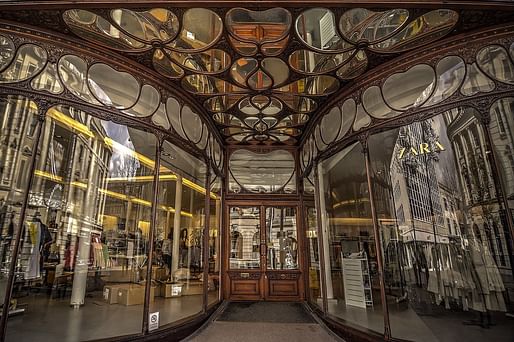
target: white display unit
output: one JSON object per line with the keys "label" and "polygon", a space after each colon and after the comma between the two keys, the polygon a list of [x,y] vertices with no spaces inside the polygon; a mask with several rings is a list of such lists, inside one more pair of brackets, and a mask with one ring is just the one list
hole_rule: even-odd
{"label": "white display unit", "polygon": [[346,305],[355,306],[364,308],[373,306],[373,302],[371,284],[371,280],[369,270],[369,265],[367,257],[364,252],[362,256],[356,257],[344,257],[342,253],[341,254],[345,299]]}

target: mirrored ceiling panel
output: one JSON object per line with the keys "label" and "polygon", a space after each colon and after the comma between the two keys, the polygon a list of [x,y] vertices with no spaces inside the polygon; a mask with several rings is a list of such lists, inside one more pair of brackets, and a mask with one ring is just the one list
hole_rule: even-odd
{"label": "mirrored ceiling panel", "polygon": [[[278,7],[262,10],[239,7],[228,9],[194,7],[182,9],[164,6],[152,8],[69,9],[62,13],[64,23],[79,37],[148,62],[156,72],[191,95],[206,112],[196,114],[210,116],[228,143],[269,144],[292,144],[317,110],[322,109],[328,98],[366,72],[369,68],[394,57],[397,53],[414,49],[442,38],[455,28],[459,17],[456,11],[446,9],[360,8],[341,9],[316,7],[302,8],[296,11]],[[325,118],[323,140],[331,141],[351,128],[365,127],[372,118],[379,119],[393,117],[409,108],[423,105],[434,90],[434,96],[426,105],[436,103],[454,93],[460,87],[463,94],[472,93],[471,74],[465,70],[475,71],[476,77],[492,78],[507,83],[512,83],[512,66],[500,72],[483,67],[489,59],[502,60],[514,50],[489,48],[480,54],[475,68],[453,59],[442,62],[435,74],[427,70],[414,70],[391,76],[380,89],[370,89],[364,93],[364,102],[352,115],[352,120],[346,118],[348,110],[341,108],[341,114],[329,116],[341,120],[340,129],[335,132]],[[69,89],[92,102],[120,108],[127,114],[141,117],[153,115],[158,109],[161,100],[157,91],[148,85],[140,84],[115,70],[93,70],[88,83],[81,80],[79,74],[90,72],[76,58],[64,63],[57,63],[57,71],[63,75],[61,88],[45,89],[56,92]],[[204,135],[178,116],[168,114],[171,125],[182,137],[196,141],[204,141]],[[18,53],[9,38],[0,35],[0,75],[4,73]],[[451,91],[443,92],[438,85],[447,76],[454,77]],[[128,95],[123,99],[116,94],[114,82]],[[52,69],[43,57],[39,72]],[[77,64],[78,72],[69,63]],[[353,116],[359,116],[354,126]],[[409,84],[409,91],[403,84]]]}

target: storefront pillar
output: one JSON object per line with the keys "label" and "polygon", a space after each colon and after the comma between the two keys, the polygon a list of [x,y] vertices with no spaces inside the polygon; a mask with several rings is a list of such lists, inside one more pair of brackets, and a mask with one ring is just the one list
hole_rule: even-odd
{"label": "storefront pillar", "polygon": [[176,185],[175,204],[175,208],[173,230],[173,235],[172,258],[172,266],[171,275],[173,276],[174,272],[178,269],[180,253],[179,246],[180,248],[180,236],[181,218],[182,196],[182,175],[177,175]]}
{"label": "storefront pillar", "polygon": [[151,297],[153,254],[155,241],[155,235],[157,220],[158,194],[159,186],[159,176],[161,157],[161,152],[162,142],[160,139],[156,147],[154,172],[152,204],[150,229],[148,236],[149,243],[148,244],[148,254],[146,276],[145,291],[143,313],[143,325],[142,329],[144,334],[148,333],[149,323],[149,313]]}
{"label": "storefront pillar", "polygon": [[97,188],[94,181],[94,175],[96,167],[96,153],[92,153],[92,151],[96,152],[97,144],[97,140],[91,137],[92,143],[91,150],[87,150],[90,158],[89,162],[88,179],[88,185],[84,203],[85,203],[84,220],[80,223],[81,227],[79,233],[77,258],[74,269],[72,291],[70,302],[70,305],[77,309],[84,304],[90,255],[91,249],[91,233],[93,226],[93,219],[95,207],[94,204],[94,198],[97,192]]}
{"label": "storefront pillar", "polygon": [[203,264],[203,309],[205,313],[208,305],[208,291],[209,279],[208,281],[209,273],[209,249],[210,209],[210,167],[208,166],[206,171],[205,192],[205,214],[203,236],[203,246],[202,250],[203,254],[202,256]]}
{"label": "storefront pillar", "polygon": [[15,228],[12,254],[12,258],[9,267],[8,277],[4,296],[4,300],[2,310],[2,314],[0,320],[0,341],[4,342],[6,332],[10,303],[13,287],[16,266],[19,252],[21,245],[21,238],[27,207],[29,194],[34,178],[34,173],[36,165],[37,148],[40,142],[45,120],[45,115],[48,107],[38,103],[38,123],[35,135],[34,148],[30,158],[28,180],[24,189],[22,204],[20,212],[19,221]]}
{"label": "storefront pillar", "polygon": [[326,299],[334,299],[332,277],[332,272],[330,260],[329,241],[329,227],[328,220],[325,208],[324,186],[324,182],[323,175],[324,173],[322,164],[318,164],[318,181],[319,193],[321,226],[323,243],[323,248],[324,262],[326,281]]}
{"label": "storefront pillar", "polygon": [[[329,253],[325,253],[326,249],[328,252],[328,244],[328,238],[324,238],[325,234],[322,228],[321,199],[323,191],[321,191],[320,182],[318,171],[320,169],[316,163],[313,167],[314,171],[314,180],[315,202],[316,212],[317,218],[318,244],[318,250],[322,252],[319,253],[320,265],[320,276],[322,300],[322,309],[324,313],[328,313],[327,290],[327,281],[326,262],[326,255],[328,255],[328,264],[330,267],[330,262]],[[330,275],[330,283],[332,287],[332,285]],[[324,204],[324,198],[323,200],[323,206]],[[332,291],[332,297],[333,295],[333,289]]]}
{"label": "storefront pillar", "polygon": [[373,185],[371,175],[371,162],[369,153],[367,137],[361,143],[365,160],[365,166],[368,188],[368,192],[370,203],[370,207],[372,218],[376,254],[378,267],[378,273],[380,289],[384,326],[384,339],[387,341],[391,340],[391,334],[387,301],[385,289],[384,272],[384,266],[382,246],[382,240],[379,227],[374,199]]}

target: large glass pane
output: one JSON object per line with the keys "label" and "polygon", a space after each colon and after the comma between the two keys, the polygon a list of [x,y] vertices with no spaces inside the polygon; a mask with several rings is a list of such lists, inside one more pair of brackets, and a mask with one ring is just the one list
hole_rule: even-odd
{"label": "large glass pane", "polygon": [[293,156],[290,152],[282,150],[277,150],[267,153],[255,153],[245,149],[241,149],[234,152],[230,157],[229,167],[230,169],[229,188],[230,192],[236,192],[266,193],[279,192],[292,193],[296,191],[295,176],[295,161]]}
{"label": "large glass pane", "polygon": [[220,178],[216,178],[211,186],[210,203],[210,213],[209,236],[209,258],[208,271],[209,275],[208,298],[208,305],[219,300],[219,293],[221,258],[221,253],[220,249],[221,243],[221,226],[222,204],[221,199],[222,193],[222,182]]}
{"label": "large glass pane", "polygon": [[229,247],[230,269],[260,269],[260,211],[259,207],[230,207],[229,218],[230,249]]}
{"label": "large glass pane", "polygon": [[380,298],[379,276],[376,249],[376,241],[374,237],[364,155],[361,146],[357,143],[346,148],[331,158],[322,163],[319,172],[320,182],[321,206],[323,221],[325,263],[328,306],[328,313],[349,323],[363,327],[380,333],[384,332],[382,304]]}
{"label": "large glass pane", "polygon": [[296,216],[296,208],[288,207],[268,207],[266,210],[266,224],[267,246],[267,270],[285,270],[298,269],[298,242]]}
{"label": "large glass pane", "polygon": [[311,303],[321,306],[322,295],[321,288],[320,262],[319,243],[318,237],[319,231],[317,219],[317,213],[314,207],[306,207],[306,221],[307,225],[306,230],[306,235],[308,262],[308,279],[309,289],[308,298]]}
{"label": "large glass pane", "polygon": [[166,325],[200,312],[203,306],[203,261],[202,257],[203,245],[203,234],[205,222],[205,185],[206,165],[201,161],[181,150],[169,142],[165,142],[162,147],[156,232],[155,259],[152,268],[152,283],[158,296],[150,305],[150,313],[159,312],[159,325]]}
{"label": "large glass pane", "polygon": [[[97,339],[141,332],[144,292],[141,268],[147,259],[148,237],[151,210],[152,184],[139,181],[153,175],[155,165],[147,156],[155,152],[155,138],[151,135],[109,122],[99,120],[73,108],[59,106],[49,109],[38,149],[38,156],[22,236],[23,240],[18,258],[19,267],[12,296],[26,308],[23,315],[11,317],[8,322],[7,340],[48,340],[71,341]],[[116,317],[124,324],[111,324],[111,317]]]}
{"label": "large glass pane", "polygon": [[[509,341],[514,339],[511,319],[506,316],[507,310],[512,309],[512,269],[507,256],[508,233],[502,216],[503,208],[497,194],[499,180],[494,176],[486,134],[473,109],[456,108],[436,117],[372,136],[369,142],[374,192],[385,262],[384,268],[386,292],[390,315],[391,329],[394,337],[416,341],[480,341],[484,340]],[[504,149],[507,138],[495,133],[495,149]],[[506,134],[512,135],[512,127],[506,129]]]}
{"label": "large glass pane", "polygon": [[[1,142],[0,147],[0,235],[1,239],[0,252],[1,257],[0,264],[0,304],[10,306],[9,314],[23,313],[27,308],[18,304],[18,298],[14,297],[10,303],[3,303],[4,299],[10,266],[14,258],[13,251],[16,231],[20,222],[20,214],[25,189],[30,178],[29,169],[31,158],[35,152],[35,141],[39,123],[36,117],[37,109],[35,104],[26,98],[15,96],[0,98],[0,138]],[[23,276],[25,270],[20,263],[16,263],[15,275]]]}

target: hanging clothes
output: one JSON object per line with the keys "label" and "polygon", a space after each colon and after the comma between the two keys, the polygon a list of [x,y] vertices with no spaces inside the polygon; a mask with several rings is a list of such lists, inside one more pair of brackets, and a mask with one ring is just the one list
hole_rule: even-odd
{"label": "hanging clothes", "polygon": [[29,257],[27,267],[25,271],[25,279],[33,279],[41,277],[40,270],[40,260],[41,256],[40,252],[41,234],[41,226],[40,222],[33,221],[31,222],[26,222],[26,231],[28,235],[29,253]]}

